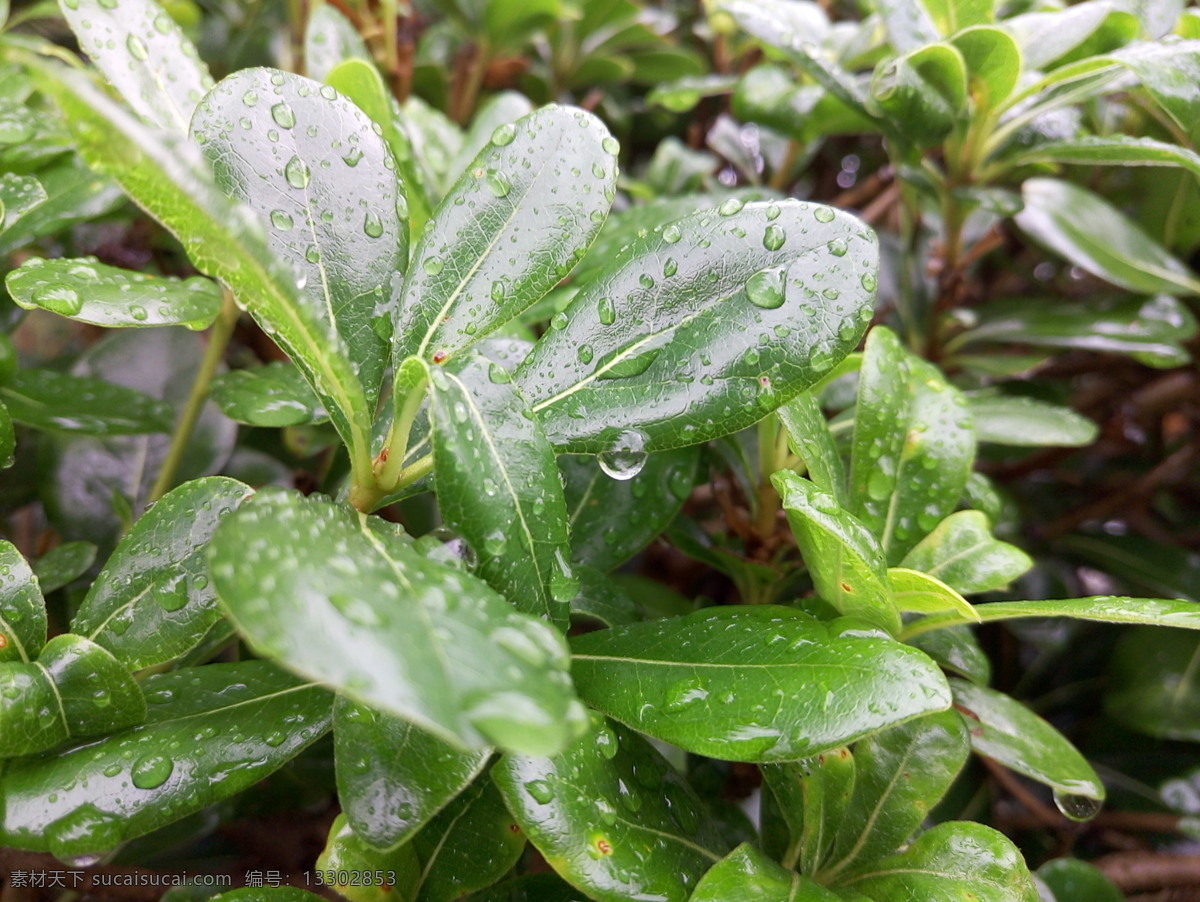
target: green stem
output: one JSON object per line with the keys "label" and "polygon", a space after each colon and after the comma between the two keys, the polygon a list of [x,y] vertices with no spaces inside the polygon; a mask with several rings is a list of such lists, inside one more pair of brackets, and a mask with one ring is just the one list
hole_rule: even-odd
{"label": "green stem", "polygon": [[222,358],[237,321],[239,311],[234,302],[232,294],[226,289],[223,293],[222,307],[209,335],[208,345],[172,437],[170,446],[148,496],[148,501],[155,501],[162,497],[173,485],[177,470],[208,396],[210,382]]}
{"label": "green stem", "polygon": [[404,460],[407,453],[411,430],[425,397],[425,391],[429,379],[425,377],[416,382],[406,393],[403,403],[398,407],[387,444],[387,457],[377,475],[377,481],[385,491],[392,491],[397,485],[404,470]]}

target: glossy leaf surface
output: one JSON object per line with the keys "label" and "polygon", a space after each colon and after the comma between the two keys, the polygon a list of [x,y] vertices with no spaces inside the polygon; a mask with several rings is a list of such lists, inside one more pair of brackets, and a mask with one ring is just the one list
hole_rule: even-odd
{"label": "glossy leaf surface", "polygon": [[810,392],[804,392],[791,402],[779,408],[777,412],[784,427],[787,431],[791,446],[804,463],[808,478],[825,494],[833,496],[838,505],[844,506],[846,502],[846,478],[845,469],[817,399]]}
{"label": "glossy leaf surface", "polygon": [[[645,619],[641,607],[624,586],[611,576],[587,564],[576,564],[573,568],[580,581],[579,594],[571,601],[571,615],[598,621],[606,626],[616,626],[635,622]],[[647,581],[654,591],[660,591],[660,584]]]}
{"label": "glossy leaf surface", "polygon": [[1088,862],[1072,858],[1056,858],[1038,868],[1037,875],[1054,893],[1055,902],[1124,902],[1125,896],[1117,886],[1112,883],[1099,868]]}
{"label": "glossy leaf surface", "polygon": [[795,201],[747,204],[733,199],[714,211],[693,214],[640,237],[583,287],[539,342],[516,376],[555,447],[580,453],[646,452],[690,445],[731,433],[754,423],[815,382],[856,346],[870,317],[876,277],[877,239],[858,220],[829,208]]}
{"label": "glossy leaf surface", "polygon": [[562,877],[594,900],[619,902],[640,896],[675,902],[685,902],[700,876],[726,851],[692,789],[648,743],[632,732],[595,717],[591,729],[553,759],[504,755],[491,773],[513,815],[539,852]]}
{"label": "glossy leaf surface", "polygon": [[[571,534],[573,559],[606,571],[615,569],[647,545],[668,526],[690,494],[695,481],[699,454],[695,447],[648,454],[638,471],[627,479],[610,476],[595,457],[582,455],[562,455],[557,462],[562,473]],[[626,476],[629,472],[616,469],[617,476]]]}
{"label": "glossy leaf surface", "polygon": [[764,780],[787,827],[788,842],[780,857],[781,862],[806,874],[815,873],[831,853],[853,795],[856,776],[855,760],[849,748],[839,748],[795,763],[766,765],[762,769]]}
{"label": "glossy leaf surface", "polygon": [[871,899],[920,899],[924,902],[950,902],[970,896],[981,902],[1038,902],[1038,894],[1021,854],[1007,838],[991,828],[968,822],[945,822],[924,833],[904,852],[866,864],[856,873],[842,877],[838,887],[859,892]]}
{"label": "glossy leaf surface", "polygon": [[1069,409],[1030,398],[998,395],[970,396],[969,403],[978,441],[1013,446],[1043,447],[1047,446],[1076,447],[1090,444],[1098,435],[1098,428],[1093,422]]}
{"label": "glossy leaf surface", "polygon": [[341,690],[354,699],[408,719],[459,746],[479,748],[486,744],[544,754],[560,749],[580,726],[580,706],[571,693],[565,644],[551,626],[518,613],[502,598],[472,575],[420,555],[394,532],[394,527],[317,496],[305,498],[282,490],[262,490],[222,524],[210,546],[211,573],[220,599],[243,636],[260,653]]}
{"label": "glossy leaf surface", "polygon": [[[973,606],[978,619],[985,622],[1030,617],[1062,617],[1110,623],[1139,624],[1165,626],[1196,630],[1200,628],[1200,605],[1190,601],[1112,596],[1094,596],[1083,598],[1034,601],[997,602]],[[963,620],[957,613],[931,615],[905,627],[905,635],[917,635],[929,629],[935,629]]]}
{"label": "glossy leaf surface", "polygon": [[850,473],[850,510],[880,538],[890,566],[897,564],[914,545],[956,507],[971,469],[976,443],[964,397],[931,365],[908,354],[891,331],[876,327],[868,338],[859,381]]}
{"label": "glossy leaf surface", "polygon": [[779,471],[771,479],[779,493],[791,527],[820,597],[843,614],[860,617],[893,634],[900,630],[900,617],[891,597],[883,551],[869,529],[853,516],[839,506],[834,496],[823,493],[811,482],[789,471]]}
{"label": "glossy leaf surface", "polygon": [[1084,797],[1102,802],[1106,790],[1093,769],[1078,751],[1052,726],[1019,702],[1000,692],[955,679],[951,681],[956,706],[963,715],[969,729],[972,747],[977,753],[985,755],[1026,776],[1052,787],[1059,796]]}
{"label": "glossy leaf surface", "polygon": [[176,659],[197,645],[221,616],[208,573],[207,545],[221,521],[251,493],[249,486],[225,476],[189,481],[166,495],[139,519],[117,547],[92,585],[72,622],[72,630],[97,642],[134,671]]}
{"label": "glossy leaf surface", "polygon": [[690,898],[690,902],[786,902],[837,902],[838,898],[834,893],[792,871],[786,870],[750,844],[742,844],[711,868],[701,880]]}
{"label": "glossy leaf surface", "polygon": [[967,619],[976,620],[977,616],[972,605],[954,589],[931,575],[910,569],[900,567],[887,570],[891,601],[899,611],[908,612],[930,613],[952,609]]}
{"label": "glossy leaf surface", "polygon": [[964,595],[1000,589],[1029,569],[1033,563],[1029,556],[1015,546],[994,538],[986,515],[978,511],[958,511],[943,520],[923,539],[905,555],[901,566],[935,577]]}
{"label": "glossy leaf surface", "polygon": [[554,453],[507,370],[479,355],[461,358],[452,368],[435,366],[430,369],[430,410],[439,508],[446,524],[470,543],[478,559],[477,573],[521,611],[565,628],[569,614],[568,604],[578,590],[578,580],[569,568],[570,538],[562,484]]}
{"label": "glossy leaf surface", "polygon": [[368,846],[351,827],[345,814],[339,814],[333,821],[326,844],[316,862],[315,870],[328,879],[327,883],[349,902],[412,902],[415,898],[415,887],[420,878],[420,863],[411,845],[402,845],[390,852],[381,853]]}
{"label": "glossy leaf surface", "polygon": [[0,539],[0,641],[0,662],[30,662],[36,658],[47,638],[47,615],[41,588],[28,563],[13,544]]}
{"label": "glossy leaf surface", "polygon": [[331,88],[295,75],[264,69],[248,69],[224,79],[202,102],[193,120],[190,133],[212,165],[218,185],[232,197],[247,204],[267,224],[267,247],[298,276],[297,288],[315,319],[341,336],[370,403],[377,397],[386,359],[386,345],[373,324],[377,318],[386,326],[394,276],[407,262],[407,219],[397,213],[404,203],[392,157],[367,116]]}
{"label": "glossy leaf surface", "polygon": [[212,398],[226,416],[237,422],[262,427],[282,427],[321,422],[327,418],[326,412],[298,369],[289,363],[274,361],[259,367],[231,371],[217,375],[213,380],[210,389]]}
{"label": "glossy leaf surface", "polygon": [[196,106],[212,83],[207,67],[199,58],[195,47],[164,8],[150,0],[61,0],[60,9],[84,51],[136,112],[149,123],[164,129],[185,133]]}
{"label": "glossy leaf surface", "polygon": [[356,835],[376,849],[392,849],[410,838],[479,775],[491,750],[464,753],[415,725],[340,697],[334,705],[334,743],[339,802]]}
{"label": "glossy leaf surface", "polygon": [[0,399],[5,403],[13,420],[40,430],[100,436],[115,436],[170,432],[174,416],[168,405],[133,389],[103,381],[54,371],[25,369],[17,372],[10,381],[0,387]]}
{"label": "glossy leaf surface", "polygon": [[184,325],[194,329],[206,328],[215,319],[221,304],[221,289],[215,282],[199,277],[184,279],[152,276],[101,264],[95,258],[73,259],[53,259],[33,258],[6,277],[6,286],[15,303],[26,309],[44,309],[81,322],[108,327],[137,327]]}
{"label": "glossy leaf surface", "polygon": [[603,712],[641,731],[696,753],[727,760],[763,762],[798,760],[928,712],[946,709],[951,699],[940,671],[923,654],[885,639],[838,635],[830,627],[788,607],[760,606],[711,608],[683,617],[598,631],[572,638],[573,674],[580,696]]}
{"label": "glossy leaf surface", "polygon": [[0,781],[5,801],[0,828],[0,841],[10,846],[51,852],[65,862],[91,862],[124,840],[139,836],[251,786],[304,749],[328,728],[331,698],[325,691],[282,674],[264,662],[253,661],[233,664],[216,664],[148,677],[143,683],[148,709],[145,723],[92,743],[47,756],[11,762]]}
{"label": "glossy leaf surface", "polygon": [[395,360],[414,355],[440,363],[526,310],[567,274],[597,234],[612,201],[616,173],[615,142],[598,119],[581,110],[549,105],[514,123],[500,127],[437,208],[413,254],[413,266],[404,288],[395,334]]}
{"label": "glossy leaf surface", "polygon": [[313,79],[324,80],[327,74],[339,63],[352,59],[371,60],[371,55],[357,29],[332,3],[320,3],[313,7],[306,26],[304,40],[304,56],[307,75]]}
{"label": "glossy leaf surface", "polygon": [[80,636],[64,633],[51,639],[39,655],[37,663],[53,683],[57,702],[56,709],[70,738],[103,735],[141,722],[146,714],[146,704],[141,690],[124,665],[103,648]]}

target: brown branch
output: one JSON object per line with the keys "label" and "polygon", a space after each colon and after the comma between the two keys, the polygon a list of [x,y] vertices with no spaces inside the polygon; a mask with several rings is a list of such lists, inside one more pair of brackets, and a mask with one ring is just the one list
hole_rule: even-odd
{"label": "brown branch", "polygon": [[1200,855],[1163,854],[1150,852],[1122,852],[1103,857],[1094,863],[1114,883],[1125,893],[1183,887],[1200,889]]}

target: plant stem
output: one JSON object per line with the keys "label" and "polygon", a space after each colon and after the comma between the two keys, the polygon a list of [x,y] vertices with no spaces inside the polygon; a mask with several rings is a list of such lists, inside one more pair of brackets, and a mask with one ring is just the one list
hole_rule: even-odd
{"label": "plant stem", "polygon": [[222,307],[212,327],[204,355],[196,374],[182,413],[176,425],[169,448],[148,496],[148,501],[157,501],[172,487],[179,464],[185,452],[208,395],[210,382],[217,369],[236,324],[239,312],[230,290],[224,289]]}

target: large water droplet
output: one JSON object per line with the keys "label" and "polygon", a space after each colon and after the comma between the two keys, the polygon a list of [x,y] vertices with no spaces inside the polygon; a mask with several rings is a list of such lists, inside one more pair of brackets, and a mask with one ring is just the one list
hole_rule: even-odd
{"label": "large water droplet", "polygon": [[685,680],[679,681],[671,685],[666,692],[663,709],[667,713],[678,713],[684,711],[707,698],[709,694],[697,677]]}
{"label": "large water droplet", "polygon": [[485,182],[490,192],[497,198],[504,198],[511,192],[511,182],[502,172],[493,170],[488,172],[485,177]]}
{"label": "large water droplet", "polygon": [[663,231],[663,238],[666,243],[671,244],[681,241],[682,233],[680,229],[677,225],[671,224],[665,227]]}
{"label": "large water droplet", "polygon": [[1087,796],[1063,792],[1055,790],[1053,794],[1055,805],[1064,816],[1075,821],[1087,821],[1095,817],[1102,808],[1102,801]]}
{"label": "large water droplet", "polygon": [[135,60],[144,61],[148,59],[148,51],[146,46],[142,40],[135,34],[131,34],[127,37],[126,46],[130,54]]}
{"label": "large water droplet", "polygon": [[737,198],[727,198],[718,208],[718,212],[723,216],[730,216],[739,212],[744,207],[744,202]]}
{"label": "large water droplet", "polygon": [[646,436],[637,430],[627,430],[618,436],[611,449],[598,455],[599,466],[611,478],[623,481],[629,480],[637,476],[644,467],[648,455],[645,450]]}
{"label": "large water droplet", "polygon": [[832,208],[825,206],[816,206],[813,212],[817,221],[824,223],[832,222],[835,217],[835,212]]}
{"label": "large water droplet", "polygon": [[541,804],[549,804],[554,798],[554,790],[547,781],[538,779],[526,782],[524,785],[526,792],[537,802]]}
{"label": "large water droplet", "polygon": [[291,108],[284,101],[273,105],[271,109],[271,114],[274,121],[280,126],[284,128],[292,128],[295,124],[295,117]]}
{"label": "large water droplet", "polygon": [[171,758],[160,754],[151,754],[138,759],[131,768],[131,778],[135,787],[148,790],[162,785],[170,776],[174,768],[174,763]]}
{"label": "large water droplet", "polygon": [[604,325],[611,325],[615,322],[616,316],[615,306],[613,302],[610,298],[605,297],[600,299],[597,304],[597,311],[600,322]]}
{"label": "large water droplet", "polygon": [[602,141],[602,148],[610,154],[615,156],[619,153],[620,145],[616,138],[607,135]]}
{"label": "large water droplet", "polygon": [[80,296],[74,289],[64,286],[52,286],[38,288],[33,295],[33,299],[38,305],[47,310],[65,316],[72,316],[78,313],[82,307],[82,300]]}
{"label": "large water droplet", "polygon": [[306,163],[297,156],[292,156],[285,166],[284,174],[288,184],[295,188],[301,189],[308,186],[310,178],[310,170]]}
{"label": "large water droplet", "polygon": [[384,231],[384,226],[380,217],[373,212],[368,211],[364,216],[363,231],[369,237],[374,238],[378,238],[382,236]]}
{"label": "large water droplet", "polygon": [[294,225],[294,221],[291,215],[284,211],[280,210],[275,210],[270,213],[270,221],[275,228],[281,231],[287,231],[292,229]]}
{"label": "large water droplet", "polygon": [[491,143],[496,146],[501,147],[511,144],[515,137],[516,131],[515,124],[509,123],[501,125],[495,129],[491,137]]}
{"label": "large water droplet", "polygon": [[751,303],[763,309],[776,309],[784,304],[785,296],[785,273],[781,270],[764,270],[756,273],[747,280],[746,287],[747,296]]}
{"label": "large water droplet", "polygon": [[767,226],[764,233],[763,242],[763,246],[768,250],[773,251],[777,251],[782,248],[786,240],[786,234],[782,228],[773,224]]}

